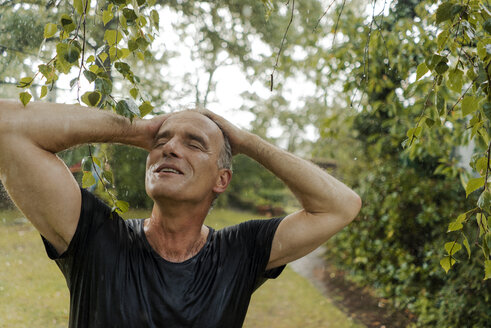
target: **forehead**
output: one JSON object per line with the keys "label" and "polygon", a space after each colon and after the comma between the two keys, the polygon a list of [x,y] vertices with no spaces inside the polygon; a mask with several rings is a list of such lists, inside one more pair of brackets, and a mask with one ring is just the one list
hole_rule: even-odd
{"label": "forehead", "polygon": [[202,136],[206,137],[213,142],[223,141],[223,135],[216,123],[204,115],[194,111],[187,110],[185,111],[174,113],[168,118],[164,122],[159,130],[159,135],[163,132],[169,132],[173,133],[186,132],[198,133]]}

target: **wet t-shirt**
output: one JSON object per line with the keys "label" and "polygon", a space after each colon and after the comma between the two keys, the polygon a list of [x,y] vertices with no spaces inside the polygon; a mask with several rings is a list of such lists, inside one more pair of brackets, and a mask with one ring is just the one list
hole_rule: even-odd
{"label": "wet t-shirt", "polygon": [[49,258],[55,260],[66,279],[70,294],[70,327],[166,327],[232,328],[242,326],[253,291],[268,278],[276,278],[281,272],[283,267],[265,271],[269,258],[273,236],[281,219],[259,220],[249,221],[216,231],[211,228],[205,245],[195,256],[181,263],[168,262],[155,252],[148,242],[143,229],[143,219],[124,220],[88,191],[82,190],[82,205],[80,219],[74,235],[66,252],[60,255],[43,237]]}

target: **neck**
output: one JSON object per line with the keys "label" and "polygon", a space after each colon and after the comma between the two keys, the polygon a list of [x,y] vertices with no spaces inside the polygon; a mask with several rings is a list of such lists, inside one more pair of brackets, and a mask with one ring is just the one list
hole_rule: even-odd
{"label": "neck", "polygon": [[187,204],[175,202],[155,202],[150,218],[145,220],[144,228],[147,239],[156,252],[166,259],[172,262],[182,262],[196,255],[206,242],[209,230],[203,223],[209,210],[208,206]]}

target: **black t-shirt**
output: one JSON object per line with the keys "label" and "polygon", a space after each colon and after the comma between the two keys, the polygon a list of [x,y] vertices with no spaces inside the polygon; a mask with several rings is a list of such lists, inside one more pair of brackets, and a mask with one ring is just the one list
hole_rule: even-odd
{"label": "black t-shirt", "polygon": [[82,205],[79,223],[67,251],[59,255],[50,243],[43,238],[48,256],[55,260],[66,279],[70,294],[70,327],[169,327],[230,328],[242,326],[253,291],[268,278],[276,278],[285,266],[266,271],[273,237],[281,219],[259,220],[249,221],[216,231],[211,228],[206,244],[195,256],[181,263],[168,262],[155,252],[148,242],[143,229],[143,219],[123,220],[107,206],[89,192],[82,189]]}

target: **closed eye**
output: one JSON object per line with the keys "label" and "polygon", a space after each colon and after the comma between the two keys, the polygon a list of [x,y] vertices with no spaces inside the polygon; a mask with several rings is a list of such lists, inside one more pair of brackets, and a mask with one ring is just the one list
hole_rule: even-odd
{"label": "closed eye", "polygon": [[194,143],[190,143],[189,146],[190,147],[195,149],[202,150],[202,147],[199,145]]}
{"label": "closed eye", "polygon": [[166,141],[161,140],[159,141],[155,144],[154,148],[157,148],[163,146],[168,142]]}

